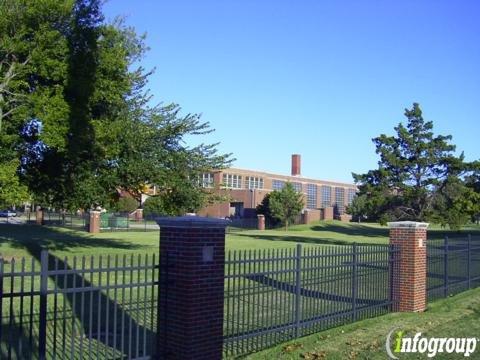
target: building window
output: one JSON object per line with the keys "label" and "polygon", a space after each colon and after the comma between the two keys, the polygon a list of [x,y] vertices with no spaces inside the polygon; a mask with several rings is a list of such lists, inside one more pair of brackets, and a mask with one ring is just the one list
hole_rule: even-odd
{"label": "building window", "polygon": [[231,188],[238,189],[242,188],[242,176],[240,175],[223,173],[223,186],[227,188]]}
{"label": "building window", "polygon": [[335,212],[339,215],[340,215],[344,214],[345,210],[345,189],[342,187],[336,187],[335,190]]}
{"label": "building window", "polygon": [[323,208],[328,207],[332,205],[331,198],[332,192],[332,188],[329,186],[327,186],[323,185],[322,187],[321,185],[322,199],[322,206]]}
{"label": "building window", "polygon": [[285,181],[277,180],[272,180],[272,189],[275,190],[282,190],[285,185]]}
{"label": "building window", "polygon": [[301,183],[293,182],[291,183],[293,187],[295,190],[296,191],[302,193],[302,185]]}
{"label": "building window", "polygon": [[203,173],[201,176],[201,180],[200,182],[202,187],[207,188],[212,188],[214,184],[214,177],[213,173]]}
{"label": "building window", "polygon": [[313,184],[307,184],[307,208],[312,209],[318,208],[317,207],[317,185]]}
{"label": "building window", "polygon": [[347,201],[349,205],[352,203],[354,198],[356,194],[356,190],[354,189],[348,189]]}
{"label": "building window", "polygon": [[259,177],[255,177],[247,176],[245,179],[245,187],[249,189],[263,189],[264,187],[264,179]]}

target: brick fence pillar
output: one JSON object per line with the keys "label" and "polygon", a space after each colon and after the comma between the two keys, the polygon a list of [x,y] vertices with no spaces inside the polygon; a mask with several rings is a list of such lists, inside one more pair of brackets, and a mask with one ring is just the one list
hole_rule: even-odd
{"label": "brick fence pillar", "polygon": [[144,220],[143,219],[143,209],[140,209],[140,208],[135,211],[135,220],[138,221]]}
{"label": "brick fence pillar", "polygon": [[388,225],[390,229],[390,244],[395,246],[399,249],[398,262],[394,269],[392,286],[393,298],[398,301],[398,311],[405,312],[421,312],[425,310],[426,306],[426,281],[427,261],[426,244],[428,223],[424,223],[408,221],[402,221],[400,222],[389,222]]}
{"label": "brick fence pillar", "polygon": [[310,222],[310,213],[308,209],[305,209],[302,215],[302,223],[305,224],[309,224]]}
{"label": "brick fence pillar", "polygon": [[36,224],[39,225],[44,225],[44,210],[39,207],[37,207],[36,212]]}
{"label": "brick fence pillar", "polygon": [[257,217],[257,229],[260,230],[265,230],[265,216],[261,214],[260,213]]}
{"label": "brick fence pillar", "polygon": [[90,211],[89,231],[89,233],[99,233],[100,231],[100,221],[101,223],[100,216],[101,212],[99,211]]}
{"label": "brick fence pillar", "polygon": [[199,359],[218,360],[222,359],[223,337],[224,277],[225,255],[225,231],[228,221],[221,219],[187,216],[175,218],[161,218],[157,219],[160,229],[160,279],[158,308],[157,359]]}

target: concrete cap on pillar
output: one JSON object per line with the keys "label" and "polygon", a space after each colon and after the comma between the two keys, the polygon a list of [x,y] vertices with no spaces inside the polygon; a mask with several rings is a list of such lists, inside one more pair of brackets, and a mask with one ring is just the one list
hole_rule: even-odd
{"label": "concrete cap on pillar", "polygon": [[183,216],[179,217],[161,217],[156,219],[157,224],[161,227],[191,228],[224,228],[229,225],[230,221],[225,219],[211,218],[195,216]]}
{"label": "concrete cap on pillar", "polygon": [[410,221],[399,221],[397,222],[388,222],[387,225],[391,228],[428,228],[429,224],[429,223],[420,222]]}

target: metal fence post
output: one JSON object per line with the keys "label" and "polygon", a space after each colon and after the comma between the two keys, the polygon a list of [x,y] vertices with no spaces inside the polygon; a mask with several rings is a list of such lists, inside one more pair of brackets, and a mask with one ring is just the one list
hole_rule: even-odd
{"label": "metal fence post", "polygon": [[2,338],[3,332],[3,326],[2,322],[3,318],[3,292],[4,266],[4,261],[2,257],[0,257],[0,345],[3,340]]}
{"label": "metal fence post", "polygon": [[449,245],[448,240],[448,236],[445,236],[444,243],[444,297],[447,297],[448,295],[448,285],[449,281],[448,276],[448,249]]}
{"label": "metal fence post", "polygon": [[353,242],[352,247],[352,311],[353,321],[357,321],[357,287],[358,289],[357,282],[358,279],[357,274],[357,244]]}
{"label": "metal fence post", "polygon": [[295,337],[301,337],[301,331],[300,327],[301,323],[301,275],[302,268],[301,270],[301,265],[302,245],[297,243],[296,252],[296,257],[295,276],[296,274],[295,281],[296,286],[295,301]]}
{"label": "metal fence post", "polygon": [[398,275],[400,259],[400,251],[397,245],[389,244],[389,261],[388,259],[389,266],[389,283],[390,289],[389,288],[390,311],[398,312],[399,304],[399,275]]}
{"label": "metal fence post", "polygon": [[47,301],[48,279],[48,251],[42,249],[41,254],[41,262],[40,285],[40,296],[39,319],[39,360],[46,360],[46,340],[47,332],[46,334],[47,320]]}
{"label": "metal fence post", "polygon": [[467,243],[467,269],[468,285],[468,289],[471,289],[471,234],[468,234]]}

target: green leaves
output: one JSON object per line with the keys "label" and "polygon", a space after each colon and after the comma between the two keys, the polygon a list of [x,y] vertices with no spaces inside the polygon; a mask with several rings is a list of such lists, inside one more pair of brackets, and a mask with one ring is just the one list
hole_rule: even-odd
{"label": "green leaves", "polygon": [[13,205],[20,205],[21,203],[30,199],[28,192],[27,187],[21,184],[17,175],[16,172],[19,165],[18,161],[12,159],[12,161],[0,163],[0,208],[9,207]]}
{"label": "green leaves", "polygon": [[[231,161],[228,154],[217,154],[216,144],[201,144],[190,148],[185,142],[185,137],[205,135],[213,130],[195,114],[181,115],[181,108],[175,104],[150,107],[151,97],[146,87],[151,71],[146,71],[137,64],[147,49],[143,36],[139,36],[119,19],[105,23],[99,0],[40,1],[12,0],[0,2],[0,120],[0,159],[1,163],[24,159],[20,180],[27,185],[36,200],[44,205],[73,210],[113,204],[119,190],[127,191],[138,200],[148,185],[156,185],[165,201],[169,213],[179,213],[199,208],[214,197],[199,186],[197,179],[199,174],[228,166]],[[41,150],[29,152],[28,139],[21,136],[21,128],[33,118],[40,120],[42,130],[37,139],[45,145]]]}
{"label": "green leaves", "polygon": [[[352,174],[359,187],[359,196],[363,198],[361,206],[362,210],[370,219],[383,221],[394,220],[409,220],[424,221],[430,219],[456,227],[459,223],[463,223],[468,220],[468,216],[461,215],[463,207],[456,207],[452,205],[465,197],[464,186],[462,176],[466,174],[468,169],[468,164],[464,163],[464,155],[455,156],[454,152],[456,148],[451,142],[452,136],[434,135],[432,121],[424,121],[421,109],[418,104],[414,103],[412,108],[404,110],[407,121],[406,125],[400,123],[395,129],[396,136],[388,136],[383,134],[373,140],[376,147],[376,152],[380,157],[378,170],[372,170],[365,174]],[[453,188],[453,179],[455,179],[455,192]],[[444,205],[450,201],[450,206]]]}
{"label": "green leaves", "polygon": [[269,202],[268,200],[269,211],[272,216],[283,222],[285,226],[285,230],[288,230],[288,225],[294,221],[295,217],[299,215],[304,206],[302,194],[296,191],[291,183],[287,183],[281,190],[271,192],[269,195]]}

